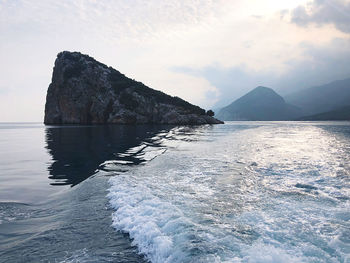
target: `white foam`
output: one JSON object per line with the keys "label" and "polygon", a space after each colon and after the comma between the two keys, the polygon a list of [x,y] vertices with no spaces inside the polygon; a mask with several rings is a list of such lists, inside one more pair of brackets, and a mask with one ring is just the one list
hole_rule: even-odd
{"label": "white foam", "polygon": [[151,194],[147,188],[123,183],[123,176],[117,176],[110,179],[111,187],[108,195],[112,207],[116,210],[113,214],[113,227],[120,231],[128,233],[133,240],[133,245],[137,246],[140,253],[152,262],[183,262],[186,255],[183,251],[180,240],[185,238],[182,229],[190,227],[191,223],[185,218],[181,211],[171,204],[162,200]]}
{"label": "white foam", "polygon": [[[329,175],[334,167],[330,164],[322,164],[330,158],[326,150],[331,146],[319,149],[312,146],[307,152],[303,148],[296,150],[299,144],[289,147],[294,140],[293,136],[288,140],[284,141],[289,129],[283,131],[279,140],[264,140],[272,134],[270,129],[264,128],[258,131],[250,130],[224,137],[212,144],[209,142],[181,144],[175,149],[170,147],[165,154],[161,154],[164,148],[148,146],[134,154],[137,158],[150,160],[155,156],[160,156],[142,167],[132,167],[127,172],[110,179],[110,203],[115,210],[113,214],[113,226],[118,230],[128,233],[139,250],[150,262],[221,262],[263,263],[286,262],[347,262],[349,253],[348,231],[349,207],[341,197],[348,197],[346,187],[336,187],[343,180]],[[297,183],[315,186],[318,191],[295,187]],[[251,162],[257,162],[258,166],[244,167]],[[266,143],[257,153],[255,146]],[[309,139],[316,138],[312,132]],[[300,133],[301,140],[305,133]],[[312,150],[318,154],[311,155]],[[326,144],[315,144],[322,147]]]}
{"label": "white foam", "polygon": [[296,263],[307,262],[300,256],[291,254],[284,250],[280,248],[258,242],[245,251],[245,256],[241,259],[237,259],[237,262],[258,263]]}

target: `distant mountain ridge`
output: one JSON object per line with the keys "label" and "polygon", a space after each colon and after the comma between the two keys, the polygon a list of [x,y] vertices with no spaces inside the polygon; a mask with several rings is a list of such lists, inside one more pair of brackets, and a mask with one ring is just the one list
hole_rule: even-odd
{"label": "distant mountain ridge", "polygon": [[301,118],[297,120],[307,121],[321,121],[340,120],[350,120],[350,106],[345,106],[332,111],[316,114],[314,115],[301,117]]}
{"label": "distant mountain ridge", "polygon": [[246,94],[229,105],[223,108],[218,112],[217,117],[220,119],[228,121],[237,120],[266,121],[267,120],[273,121],[282,120],[291,120],[299,117],[303,115],[301,110],[298,108],[285,102],[285,100],[272,89],[267,87],[259,86]]}
{"label": "distant mountain ridge", "polygon": [[305,89],[296,92],[285,96],[286,102],[294,105],[302,109],[305,113],[305,115],[313,115],[317,114],[335,110],[340,107],[347,106],[350,104],[350,78],[347,79],[334,81],[330,83],[323,85]]}

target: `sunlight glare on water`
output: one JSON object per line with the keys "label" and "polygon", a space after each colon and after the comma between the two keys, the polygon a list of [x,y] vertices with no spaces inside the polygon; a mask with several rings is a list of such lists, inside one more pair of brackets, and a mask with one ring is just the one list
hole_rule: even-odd
{"label": "sunlight glare on water", "polygon": [[276,123],[249,123],[229,123],[225,125],[185,130],[174,130],[171,139],[161,141],[163,146],[170,145],[164,153],[144,165],[130,168],[121,173],[114,172],[115,176],[110,179],[111,188],[108,195],[111,206],[116,210],[113,214],[113,225],[117,230],[128,233],[141,253],[152,262],[349,262],[350,244],[349,174],[350,148],[350,126],[342,124]]}

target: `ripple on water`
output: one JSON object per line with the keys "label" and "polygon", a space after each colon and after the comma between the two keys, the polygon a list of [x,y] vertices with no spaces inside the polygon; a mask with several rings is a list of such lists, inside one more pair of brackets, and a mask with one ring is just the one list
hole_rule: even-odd
{"label": "ripple on water", "polygon": [[[274,123],[267,125],[238,125],[229,124],[202,131],[198,134],[191,129],[191,136],[197,136],[196,140],[186,139],[184,133],[180,144],[172,148],[166,147],[167,141],[162,142],[168,150],[157,158],[141,167],[134,167],[123,173],[119,173],[110,179],[109,199],[113,209],[113,225],[117,230],[128,233],[141,253],[153,262],[348,262],[350,253],[349,232],[349,177],[344,176],[347,172],[345,163],[350,161],[350,152],[342,150],[350,146],[350,135],[347,131],[334,133],[327,125],[320,127],[295,123]],[[175,134],[171,142],[177,141]]]}
{"label": "ripple on water", "polygon": [[33,212],[30,206],[30,205],[24,203],[12,202],[0,202],[0,224],[5,223],[11,222],[13,221],[25,219],[31,217],[31,216]]}

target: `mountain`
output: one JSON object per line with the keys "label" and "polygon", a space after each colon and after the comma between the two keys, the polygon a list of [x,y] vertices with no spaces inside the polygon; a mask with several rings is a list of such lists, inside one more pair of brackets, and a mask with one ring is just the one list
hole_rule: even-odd
{"label": "mountain", "polygon": [[310,88],[299,91],[284,97],[288,103],[298,106],[308,115],[312,115],[325,112],[331,111],[336,109],[340,107],[349,105],[350,99],[350,78],[348,79],[340,80],[329,83],[325,85]]}
{"label": "mountain", "polygon": [[58,54],[53,71],[52,80],[47,92],[44,122],[46,124],[106,124],[110,123],[121,124],[142,124],[146,123],[169,124],[217,124],[222,122],[206,114],[205,110],[179,98],[170,96],[162,92],[150,88],[141,83],[127,77],[118,71],[101,63],[90,57],[77,52],[71,52],[65,51]]}
{"label": "mountain", "polygon": [[218,112],[223,108],[219,107],[215,107],[217,108],[213,108],[212,111],[216,114],[214,115],[218,114]]}
{"label": "mountain", "polygon": [[285,102],[283,98],[270,88],[264,87],[259,86],[245,95],[235,101],[229,105],[221,109],[217,115],[217,117],[223,120],[262,120],[290,120],[302,116],[301,110],[294,106],[290,105]]}
{"label": "mountain", "polygon": [[309,121],[317,121],[336,120],[350,120],[350,106],[345,106],[332,111],[321,113],[309,116],[306,116],[298,119],[298,120]]}

